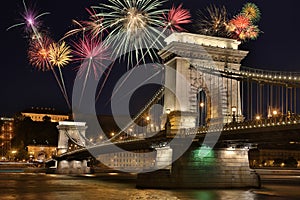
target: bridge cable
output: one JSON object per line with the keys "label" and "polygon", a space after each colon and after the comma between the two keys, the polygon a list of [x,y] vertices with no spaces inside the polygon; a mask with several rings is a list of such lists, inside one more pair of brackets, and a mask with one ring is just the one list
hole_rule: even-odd
{"label": "bridge cable", "polygon": [[284,113],[284,88],[285,87],[281,86],[281,107],[282,113],[284,116],[285,111]]}
{"label": "bridge cable", "polygon": [[260,92],[259,89],[259,85],[257,82],[256,87],[256,115],[260,114],[259,113],[259,96]]}
{"label": "bridge cable", "polygon": [[133,119],[123,128],[116,134],[112,137],[102,143],[109,142],[114,139],[118,137],[119,136],[134,123],[135,123],[135,121],[145,113],[145,112],[153,103],[161,98],[163,94],[164,89],[163,85],[155,94],[145,106],[145,108],[144,106]]}
{"label": "bridge cable", "polygon": [[296,115],[297,113],[297,103],[296,105],[297,99],[297,88],[294,88],[294,111]]}
{"label": "bridge cable", "polygon": [[288,89],[286,85],[285,90],[285,94],[286,92],[285,97],[285,103],[286,105],[285,104],[286,110],[287,115],[289,111],[288,108]]}
{"label": "bridge cable", "polygon": [[241,113],[243,116],[244,112],[244,102],[243,104],[244,100],[244,82],[245,81],[241,80],[241,110],[242,108],[241,112],[243,113]]}

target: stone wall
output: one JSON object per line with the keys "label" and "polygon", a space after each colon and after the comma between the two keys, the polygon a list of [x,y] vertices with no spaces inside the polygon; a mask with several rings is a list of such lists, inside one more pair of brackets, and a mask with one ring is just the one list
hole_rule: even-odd
{"label": "stone wall", "polygon": [[244,149],[212,149],[206,148],[202,149],[194,146],[189,149],[185,154],[172,164],[171,170],[159,170],[155,172],[139,174],[137,180],[137,187],[148,188],[232,188],[255,187],[260,187],[259,177],[254,171],[249,168],[248,154],[248,150]]}

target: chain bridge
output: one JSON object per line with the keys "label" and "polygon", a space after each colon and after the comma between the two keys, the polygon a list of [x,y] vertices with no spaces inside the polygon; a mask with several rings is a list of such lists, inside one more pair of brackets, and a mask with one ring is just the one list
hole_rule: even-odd
{"label": "chain bridge", "polygon": [[[58,127],[60,135],[58,144],[57,173],[70,173],[74,172],[85,173],[89,172],[88,161],[93,156],[107,168],[138,173],[137,186],[142,187],[174,188],[225,187],[258,187],[260,183],[259,178],[255,171],[249,168],[248,153],[249,149],[265,145],[286,145],[293,141],[299,141],[300,120],[298,103],[300,83],[300,73],[264,70],[242,66],[241,62],[249,52],[238,49],[240,42],[235,40],[187,33],[174,33],[165,40],[167,44],[159,53],[165,67],[162,71],[164,75],[163,85],[155,93],[146,105],[125,125],[116,133],[94,135],[92,141],[86,133],[89,123],[81,122],[62,122]],[[156,104],[161,105],[162,109],[153,111],[150,109]]]}

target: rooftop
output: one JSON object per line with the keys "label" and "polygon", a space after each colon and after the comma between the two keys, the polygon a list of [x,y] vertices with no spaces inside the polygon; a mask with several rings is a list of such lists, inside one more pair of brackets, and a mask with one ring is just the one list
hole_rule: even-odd
{"label": "rooftop", "polygon": [[61,111],[56,110],[55,108],[43,107],[31,107],[31,108],[23,110],[23,111],[20,112],[23,113],[29,113],[44,114],[60,115],[66,115],[68,114]]}

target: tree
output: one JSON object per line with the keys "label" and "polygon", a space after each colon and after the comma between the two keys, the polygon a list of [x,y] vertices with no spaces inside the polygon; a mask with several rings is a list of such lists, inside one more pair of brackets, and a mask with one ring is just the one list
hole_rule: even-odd
{"label": "tree", "polygon": [[275,158],[274,161],[273,165],[275,166],[273,167],[280,167],[283,162],[284,164],[284,160],[280,158]]}
{"label": "tree", "polygon": [[51,122],[51,117],[50,117],[46,115],[47,116],[45,116],[41,119],[43,119],[43,122]]}
{"label": "tree", "polygon": [[297,160],[293,157],[289,157],[288,159],[284,160],[285,166],[287,167],[296,168],[298,164]]}

